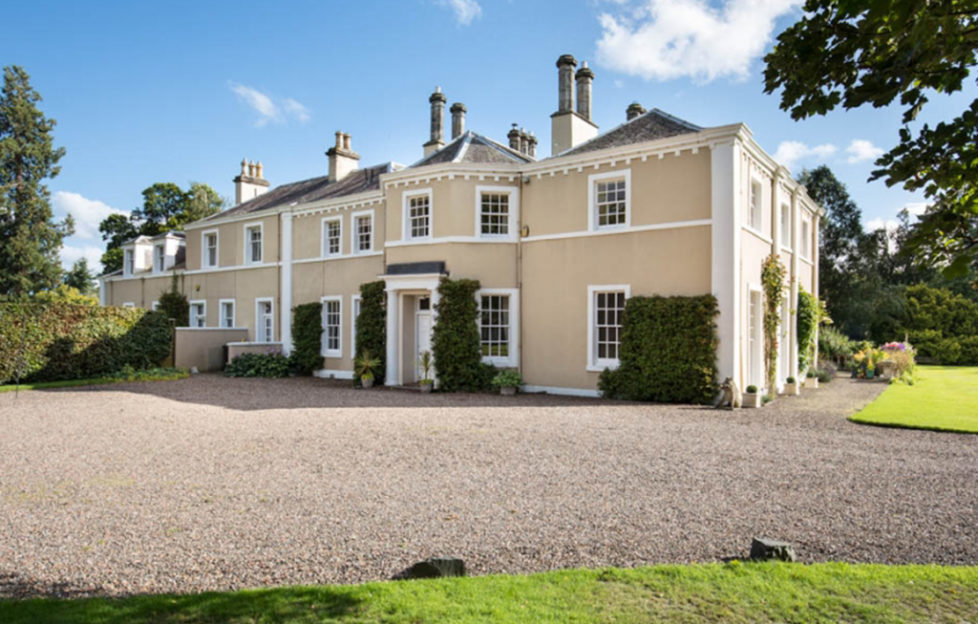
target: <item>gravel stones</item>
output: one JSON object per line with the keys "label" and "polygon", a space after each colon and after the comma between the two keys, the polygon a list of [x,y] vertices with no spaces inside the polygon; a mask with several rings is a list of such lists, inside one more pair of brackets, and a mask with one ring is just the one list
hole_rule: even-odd
{"label": "gravel stones", "polygon": [[441,552],[464,558],[468,574],[521,573],[571,567],[622,566],[744,558],[752,536],[775,535],[795,545],[802,561],[844,560],[889,563],[978,564],[978,445],[974,436],[860,426],[844,419],[885,387],[839,379],[803,396],[780,399],[760,410],[721,411],[697,406],[660,406],[565,397],[431,394],[386,389],[354,390],[348,383],[316,379],[234,379],[205,373],[183,380],[0,394],[0,595],[122,595],[146,592],[193,592],[291,584],[350,583],[386,579],[406,564]]}

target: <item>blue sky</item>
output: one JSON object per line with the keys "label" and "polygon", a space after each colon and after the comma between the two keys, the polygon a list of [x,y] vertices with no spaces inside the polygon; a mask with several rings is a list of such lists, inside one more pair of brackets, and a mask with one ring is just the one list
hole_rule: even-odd
{"label": "blue sky", "polygon": [[[4,21],[13,25],[0,40],[0,65],[23,65],[41,95],[44,114],[57,120],[55,143],[67,148],[60,175],[49,183],[56,214],[73,213],[78,232],[65,242],[64,264],[82,256],[96,261],[102,250],[97,223],[110,213],[139,207],[141,190],[156,182],[206,182],[228,198],[242,157],[262,161],[272,185],[325,174],[327,150],[337,129],[350,133],[362,166],[392,160],[407,164],[417,160],[428,134],[428,96],[438,84],[451,102],[467,104],[467,127],[501,141],[513,121],[538,135],[544,156],[549,155],[550,116],[557,104],[555,59],[565,52],[588,62],[595,72],[593,118],[604,131],[622,122],[629,102],[656,107],[705,127],[745,121],[763,148],[782,157],[794,173],[824,162],[845,182],[871,227],[886,223],[905,205],[921,205],[923,197],[867,181],[875,154],[895,143],[900,121],[899,109],[861,109],[795,123],[778,108],[779,97],[763,95],[761,59],[776,35],[800,16],[797,0],[731,0],[709,3],[699,0],[458,0],[226,2],[5,2]],[[932,121],[952,118],[976,95],[973,83],[965,94],[934,97],[921,118]]]}

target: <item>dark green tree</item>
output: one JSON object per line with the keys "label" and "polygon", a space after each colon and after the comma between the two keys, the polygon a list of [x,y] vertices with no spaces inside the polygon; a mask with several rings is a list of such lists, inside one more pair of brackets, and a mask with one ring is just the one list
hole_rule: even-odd
{"label": "dark green tree", "polygon": [[137,236],[137,230],[131,219],[125,215],[116,213],[109,216],[100,223],[99,230],[102,234],[103,240],[107,242],[106,252],[102,255],[101,262],[104,273],[110,273],[121,269],[123,260],[121,246],[127,241]]}
{"label": "dark green tree", "polygon": [[81,294],[86,295],[91,294],[94,290],[95,282],[94,277],[88,266],[87,259],[81,258],[75,262],[70,270],[66,272],[63,279],[63,283],[67,286],[77,289]]}
{"label": "dark green tree", "polygon": [[61,169],[57,164],[64,154],[64,148],[54,148],[52,131],[56,122],[44,116],[37,106],[42,98],[30,83],[28,74],[19,66],[10,66],[3,69],[4,81],[0,99],[0,294],[20,296],[55,287],[60,282],[62,273],[59,256],[63,238],[73,232],[73,223],[69,215],[60,223],[54,222],[45,180],[56,176]]}
{"label": "dark green tree", "polygon": [[[376,383],[383,385],[386,371],[386,307],[387,295],[385,291],[385,281],[379,280],[373,282],[365,283],[360,285],[361,301],[360,313],[356,321],[355,352],[354,357],[359,358],[367,354],[377,361],[377,366],[373,371]],[[358,384],[359,380],[355,379],[353,384]]]}
{"label": "dark green tree", "polygon": [[972,80],[978,46],[978,5],[972,0],[893,0],[870,3],[835,0],[807,0],[802,18],[779,35],[775,49],[765,57],[765,93],[781,90],[781,105],[795,120],[828,113],[840,105],[847,110],[867,104],[880,108],[896,101],[903,107],[903,127],[899,129],[899,143],[876,161],[877,168],[869,180],[883,179],[888,186],[899,185],[910,191],[921,191],[934,203],[906,243],[906,250],[919,260],[943,266],[948,276],[963,274],[978,255],[978,232],[974,226],[978,211],[978,99],[952,121],[931,127],[926,123],[915,133],[910,127],[931,95],[959,92],[966,80]]}
{"label": "dark green tree", "polygon": [[176,327],[187,327],[189,324],[189,303],[185,295],[181,293],[178,287],[178,278],[175,272],[171,279],[171,286],[170,290],[162,294],[158,300],[158,310],[166,315],[167,318],[174,319]]}

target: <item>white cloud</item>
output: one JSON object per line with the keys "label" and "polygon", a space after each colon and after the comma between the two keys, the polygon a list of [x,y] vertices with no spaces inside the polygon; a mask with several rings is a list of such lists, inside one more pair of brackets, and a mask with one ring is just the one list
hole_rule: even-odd
{"label": "white cloud", "polygon": [[52,208],[57,215],[71,214],[75,223],[74,239],[101,241],[101,234],[98,229],[100,222],[111,214],[129,214],[124,211],[115,209],[100,201],[86,198],[77,193],[58,191],[52,195]]}
{"label": "white cloud", "polygon": [[874,218],[867,221],[866,224],[866,230],[870,231],[874,231],[883,229],[890,233],[894,232],[900,225],[897,220],[889,219]]}
{"label": "white cloud", "polygon": [[776,20],[800,5],[800,0],[727,0],[718,9],[704,0],[643,0],[636,9],[620,8],[617,15],[603,13],[598,17],[604,33],[597,43],[597,56],[599,61],[612,69],[651,80],[665,80],[686,77],[705,83],[721,77],[744,79],[748,77],[751,63],[762,55],[771,39]]}
{"label": "white cloud", "polygon": [[292,98],[287,98],[277,101],[270,96],[256,89],[245,85],[229,82],[229,87],[238,97],[244,103],[256,112],[259,116],[255,123],[255,127],[262,127],[270,123],[283,123],[289,120],[294,120],[304,124],[311,118],[308,108]]}
{"label": "white cloud", "polygon": [[846,153],[850,155],[846,161],[850,164],[854,164],[879,158],[884,153],[883,149],[875,146],[872,142],[862,139],[854,139],[846,149]]}
{"label": "white cloud", "polygon": [[920,216],[924,214],[931,204],[924,202],[911,202],[904,205],[902,209],[905,209],[911,215],[916,216]]}
{"label": "white cloud", "polygon": [[807,144],[797,141],[784,141],[779,144],[774,156],[775,160],[782,164],[790,169],[798,162],[815,158],[822,159],[826,159],[837,151],[836,146],[829,144],[825,144],[814,146],[808,146]]}
{"label": "white cloud", "polygon": [[479,3],[475,0],[438,0],[437,4],[442,7],[450,9],[454,13],[457,24],[461,26],[467,26],[475,19],[481,17],[482,13],[482,9]]}

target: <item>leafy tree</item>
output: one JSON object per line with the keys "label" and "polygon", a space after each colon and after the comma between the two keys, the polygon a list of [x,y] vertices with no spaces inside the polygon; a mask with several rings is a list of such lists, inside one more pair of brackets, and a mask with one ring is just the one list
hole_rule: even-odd
{"label": "leafy tree", "polygon": [[178,286],[178,279],[176,273],[173,273],[171,281],[171,286],[170,290],[162,294],[158,300],[158,311],[163,312],[167,318],[174,319],[176,327],[187,327],[189,324],[189,303],[185,295],[180,292]]}
{"label": "leafy tree", "polygon": [[904,110],[898,145],[878,159],[870,180],[883,179],[888,186],[899,185],[910,191],[922,190],[933,203],[907,242],[907,250],[919,258],[944,266],[948,276],[962,275],[978,255],[978,193],[976,167],[978,160],[978,98],[952,122],[921,126],[915,136],[910,127],[932,93],[948,94],[961,90],[975,65],[978,46],[978,5],[972,0],[891,0],[872,3],[846,2],[839,0],[807,0],[803,18],[779,35],[776,47],[766,56],[765,93],[781,89],[781,106],[796,120],[827,113],[840,105],[847,110],[867,104],[883,108],[898,99]]}
{"label": "leafy tree", "polygon": [[63,280],[64,285],[78,290],[81,294],[86,295],[94,291],[94,277],[88,267],[87,259],[81,258],[74,263],[71,269],[65,273]]}
{"label": "leafy tree", "polygon": [[0,99],[0,294],[20,296],[54,287],[60,282],[62,273],[59,256],[63,238],[73,232],[73,222],[69,216],[59,223],[54,222],[47,188],[42,181],[56,176],[61,169],[57,164],[64,154],[64,148],[54,148],[52,132],[55,121],[46,117],[37,107],[42,98],[30,85],[29,76],[20,66],[10,66],[3,69],[4,81]]}

